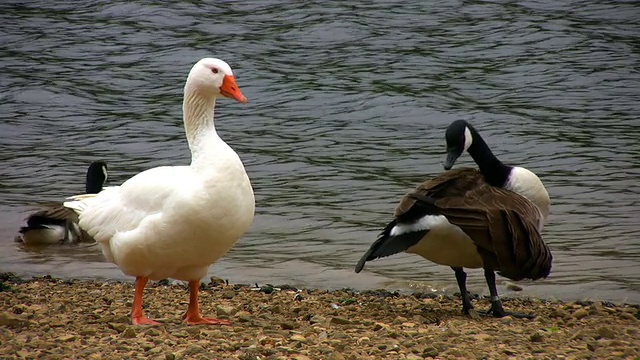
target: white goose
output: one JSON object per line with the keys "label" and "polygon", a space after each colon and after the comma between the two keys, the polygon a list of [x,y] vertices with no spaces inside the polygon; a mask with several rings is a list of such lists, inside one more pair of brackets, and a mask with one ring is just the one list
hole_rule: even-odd
{"label": "white goose", "polygon": [[124,273],[136,277],[135,292],[131,316],[133,324],[155,325],[160,324],[142,315],[142,294],[147,281],[167,278],[188,281],[191,301],[183,318],[188,324],[230,324],[224,320],[201,317],[198,305],[198,290],[200,279],[205,276],[210,265],[224,255],[245,232],[253,221],[255,205],[253,190],[240,158],[217,134],[213,122],[215,102],[218,97],[229,97],[241,103],[248,102],[237,86],[230,66],[220,59],[206,58],[197,62],[191,69],[184,88],[183,117],[186,135],[192,158],[190,166],[166,166],[149,169],[136,175],[117,187],[110,187],[95,195],[81,195],[73,197],[64,205],[79,213],[79,226],[96,239],[106,258],[120,267]]}

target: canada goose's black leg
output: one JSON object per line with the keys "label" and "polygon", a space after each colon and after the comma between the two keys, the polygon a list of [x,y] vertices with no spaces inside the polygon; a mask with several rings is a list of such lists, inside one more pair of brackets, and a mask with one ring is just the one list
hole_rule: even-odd
{"label": "canada goose's black leg", "polygon": [[497,290],[496,283],[495,274],[493,270],[485,269],[484,271],[486,280],[490,291],[491,301],[491,306],[489,310],[485,312],[481,311],[477,312],[483,315],[491,315],[498,318],[507,316],[509,315],[515,318],[523,318],[532,319],[536,316],[530,315],[517,313],[507,312],[503,309],[502,304],[499,298]]}
{"label": "canada goose's black leg", "polygon": [[467,276],[462,267],[451,267],[454,271],[461,295],[463,306],[463,312],[473,318],[478,318],[479,316],[477,312],[475,311],[470,299],[466,286],[466,278]]}

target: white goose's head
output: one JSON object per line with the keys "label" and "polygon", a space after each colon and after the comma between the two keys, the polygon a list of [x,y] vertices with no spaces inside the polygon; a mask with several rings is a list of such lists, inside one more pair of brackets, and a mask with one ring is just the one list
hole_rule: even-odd
{"label": "white goose's head", "polygon": [[456,120],[450,124],[446,131],[445,136],[447,147],[447,156],[444,165],[445,170],[449,170],[455,163],[459,156],[470,148],[473,142],[474,136],[472,131],[473,127],[465,120]]}
{"label": "white goose's head", "polygon": [[231,67],[225,61],[214,58],[203,58],[194,65],[189,73],[185,87],[185,92],[189,91],[193,91],[213,97],[219,97],[221,96],[233,99],[243,104],[247,102],[246,98],[239,89],[235,81]]}

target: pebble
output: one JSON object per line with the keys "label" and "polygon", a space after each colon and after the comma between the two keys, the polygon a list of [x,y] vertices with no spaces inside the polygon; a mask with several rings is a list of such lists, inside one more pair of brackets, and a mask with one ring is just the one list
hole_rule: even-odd
{"label": "pebble", "polygon": [[597,329],[597,333],[600,337],[608,339],[613,339],[617,336],[616,335],[615,331],[611,328],[607,326],[602,326]]}
{"label": "pebble", "polygon": [[32,326],[32,322],[19,316],[17,316],[8,312],[2,312],[0,315],[0,326],[6,326],[12,328],[20,328]]}
{"label": "pebble", "polygon": [[514,291],[522,291],[523,289],[522,287],[516,284],[507,282],[506,288],[509,290]]}
{"label": "pebble", "polygon": [[251,319],[251,315],[249,312],[245,311],[238,311],[235,315],[235,317],[239,319],[240,322],[249,322]]}
{"label": "pebble", "polygon": [[322,316],[317,315],[313,315],[309,320],[310,323],[313,324],[322,324],[326,323],[326,318]]}
{"label": "pebble", "polygon": [[347,319],[339,317],[332,317],[330,322],[333,324],[344,325],[351,324],[351,321]]}
{"label": "pebble", "polygon": [[572,313],[572,317],[576,319],[582,319],[588,316],[589,314],[589,312],[585,309],[581,308]]}
{"label": "pebble", "polygon": [[290,340],[305,343],[307,342],[307,339],[303,336],[299,334],[295,334],[290,337]]}
{"label": "pebble", "polygon": [[390,330],[390,325],[384,324],[385,323],[376,322],[373,327],[373,331],[378,331],[382,329]]}
{"label": "pebble", "polygon": [[[30,321],[33,326],[20,328],[0,325],[0,358],[56,359],[73,358],[139,358],[181,360],[197,359],[287,360],[295,357],[328,360],[451,358],[566,358],[607,358],[620,353],[619,358],[631,358],[638,353],[640,340],[636,307],[594,302],[575,303],[547,302],[524,299],[504,299],[505,309],[539,315],[534,321],[505,318],[495,319],[486,317],[473,321],[461,313],[459,299],[449,296],[421,299],[406,295],[373,292],[363,295],[349,291],[300,291],[300,301],[292,299],[296,293],[275,291],[270,295],[239,286],[220,286],[214,292],[205,287],[206,298],[201,304],[203,313],[221,312],[220,316],[232,319],[233,326],[185,326],[179,317],[187,304],[184,286],[170,284],[146,289],[145,304],[149,317],[166,320],[158,327],[130,326],[129,305],[133,291],[132,283],[80,281],[63,287],[51,280],[37,283],[10,284],[16,291],[0,293],[0,314],[1,319],[7,312],[15,319]],[[99,299],[89,296],[90,291],[101,289]],[[476,300],[479,308],[485,306],[486,299]],[[233,299],[222,293],[233,289]],[[577,319],[581,311],[587,311],[587,316]],[[329,304],[340,304],[340,309],[332,309]],[[341,324],[336,319],[348,320],[348,324]]]}
{"label": "pebble", "polygon": [[121,335],[124,338],[135,338],[137,335],[135,328],[132,326],[128,326],[130,327],[125,328]]}
{"label": "pebble", "polygon": [[74,341],[78,338],[74,335],[66,334],[68,335],[63,335],[58,337],[57,340],[58,341],[63,342],[67,342]]}

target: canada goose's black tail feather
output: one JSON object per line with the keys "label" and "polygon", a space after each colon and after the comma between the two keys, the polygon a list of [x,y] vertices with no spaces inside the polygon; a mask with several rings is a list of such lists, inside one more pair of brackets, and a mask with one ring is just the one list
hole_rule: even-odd
{"label": "canada goose's black tail feather", "polygon": [[362,270],[366,262],[372,260],[396,254],[405,251],[419,242],[429,230],[429,229],[405,233],[395,236],[390,236],[391,229],[397,224],[395,220],[389,223],[380,236],[370,247],[364,255],[360,259],[355,268],[355,272],[358,273]]}

